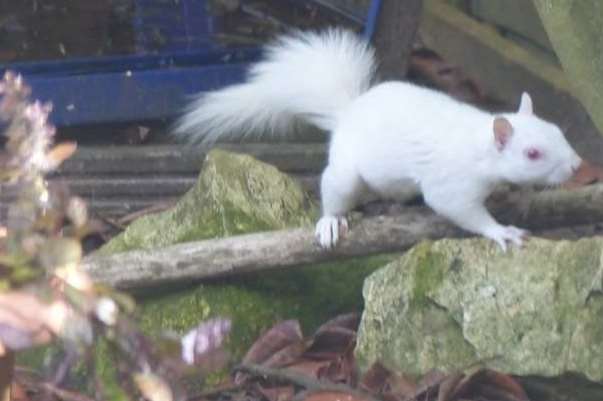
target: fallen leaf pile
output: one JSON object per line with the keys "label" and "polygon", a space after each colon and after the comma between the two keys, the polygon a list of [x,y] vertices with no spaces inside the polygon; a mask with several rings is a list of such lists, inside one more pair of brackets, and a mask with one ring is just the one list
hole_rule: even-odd
{"label": "fallen leaf pile", "polygon": [[414,401],[529,401],[528,396],[517,380],[510,376],[487,369],[473,368],[465,372],[445,373],[435,370],[418,379],[391,370],[376,362],[364,375],[359,373],[353,351],[356,343],[356,332],[359,320],[357,313],[340,316],[324,324],[309,338],[303,337],[299,323],[294,320],[280,322],[266,332],[254,343],[238,366],[234,368],[232,379],[218,390],[190,397],[189,400],[206,401],[214,400],[311,401]]}

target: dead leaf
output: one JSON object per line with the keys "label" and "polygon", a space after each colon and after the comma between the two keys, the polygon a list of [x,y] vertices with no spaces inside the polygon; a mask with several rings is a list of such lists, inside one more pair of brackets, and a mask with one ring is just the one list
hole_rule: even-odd
{"label": "dead leaf", "polygon": [[[297,320],[287,320],[278,323],[263,334],[258,338],[248,351],[242,360],[242,364],[257,364],[264,365],[267,361],[274,362],[278,360],[286,360],[293,359],[286,353],[291,352],[296,353],[297,344],[303,343],[303,338],[300,325]],[[248,376],[238,371],[234,378],[235,384],[242,384]],[[282,354],[275,357],[273,356],[283,349]],[[272,361],[269,360],[274,357]]]}
{"label": "dead leaf", "polygon": [[572,177],[567,182],[563,184],[563,187],[567,189],[573,189],[592,184],[599,182],[603,182],[603,168],[583,159],[583,161],[578,168],[578,169]]}
{"label": "dead leaf", "polygon": [[464,374],[459,372],[450,374],[439,386],[437,401],[452,401],[458,398],[455,391],[460,381],[464,378]]}
{"label": "dead leaf", "polygon": [[297,320],[287,320],[279,323],[274,326],[262,335],[256,341],[249,350],[241,362],[244,364],[262,364],[277,352],[290,345],[295,343],[299,343],[303,339],[300,325]]}
{"label": "dead leaf", "polygon": [[77,148],[76,142],[63,142],[53,147],[46,155],[47,159],[50,164],[49,168],[54,169],[61,165],[64,161],[72,156],[75,152]]}
{"label": "dead leaf", "polygon": [[417,388],[412,398],[417,399],[428,398],[428,396],[437,394],[439,387],[444,380],[448,377],[445,373],[441,371],[436,369],[432,369],[424,375],[417,385]]}
{"label": "dead leaf", "polygon": [[360,321],[360,316],[356,312],[335,317],[319,327],[312,338],[311,344],[303,356],[319,359],[334,359],[346,352],[355,345],[357,328]]}
{"label": "dead leaf", "polygon": [[447,398],[443,400],[454,400],[466,398],[471,399],[488,399],[506,401],[529,401],[527,395],[519,383],[509,376],[502,373],[493,371],[488,369],[476,368],[460,380],[447,378],[442,384],[443,387],[447,380],[452,380],[457,382],[453,391],[448,391]]}
{"label": "dead leaf", "polygon": [[417,386],[414,381],[402,375],[396,374],[385,367],[379,362],[375,362],[364,375],[359,387],[386,400],[403,400],[412,398],[417,393]]}
{"label": "dead leaf", "polygon": [[422,81],[443,91],[458,99],[469,103],[478,104],[484,100],[484,93],[477,83],[468,77],[460,67],[447,62],[437,53],[429,49],[423,48],[413,50],[410,58],[409,71],[409,77],[413,79]]}
{"label": "dead leaf", "polygon": [[19,350],[47,343],[55,336],[61,334],[68,320],[70,313],[67,304],[61,300],[57,300],[50,303],[44,303],[33,294],[19,291],[0,293],[0,348],[0,355],[4,354],[7,348],[13,350]]}
{"label": "dead leaf", "polygon": [[150,372],[144,373],[135,373],[132,377],[134,382],[144,398],[150,401],[173,401],[173,394],[171,388],[164,379]]}
{"label": "dead leaf", "polygon": [[404,400],[412,398],[417,391],[417,384],[413,380],[409,378],[404,375],[396,374],[392,374],[387,381],[387,385],[384,391],[384,398],[391,400],[393,398],[399,400]]}
{"label": "dead leaf", "polygon": [[309,360],[303,359],[290,365],[286,368],[287,371],[291,371],[295,373],[316,379],[319,379],[323,377],[331,362],[322,360],[323,361]]}
{"label": "dead leaf", "polygon": [[306,343],[302,340],[292,343],[286,346],[280,350],[276,352],[265,361],[262,365],[268,367],[283,367],[289,365],[299,359],[301,355],[305,353],[306,347]]}
{"label": "dead leaf", "polygon": [[346,328],[355,332],[356,332],[360,323],[360,314],[356,313],[349,313],[345,314],[339,315],[323,324],[316,330],[316,333],[320,333],[324,329],[332,327],[337,327]]}
{"label": "dead leaf", "polygon": [[305,401],[369,401],[369,397],[363,397],[356,394],[349,393],[341,391],[313,391],[315,392],[310,392],[302,399]]}
{"label": "dead leaf", "polygon": [[490,385],[499,389],[505,393],[512,396],[514,399],[522,401],[530,401],[525,391],[518,381],[509,375],[491,370],[486,370],[485,374],[484,381],[490,384]]}
{"label": "dead leaf", "polygon": [[332,326],[326,327],[316,333],[312,340],[311,344],[306,351],[305,356],[320,359],[332,359],[344,353],[355,344],[356,338],[356,331],[345,327]]}
{"label": "dead leaf", "polygon": [[383,390],[389,378],[392,374],[390,370],[386,368],[379,362],[374,362],[371,366],[365,373],[362,377],[358,387],[368,392],[376,394],[380,394]]}
{"label": "dead leaf", "polygon": [[481,368],[475,368],[465,375],[457,383],[454,390],[451,395],[452,399],[467,397],[469,394],[473,394],[476,384],[480,382],[484,376],[485,370]]}
{"label": "dead leaf", "polygon": [[336,357],[328,367],[326,373],[326,377],[333,382],[347,384],[353,387],[356,387],[358,383],[358,371],[354,353],[355,345],[355,340],[344,353]]}
{"label": "dead leaf", "polygon": [[496,387],[489,384],[482,383],[478,383],[475,387],[474,398],[476,398],[499,401],[523,401],[522,399],[518,398],[514,395],[509,393],[502,389]]}
{"label": "dead leaf", "polygon": [[295,394],[294,386],[291,385],[267,388],[258,384],[256,387],[257,391],[261,393],[268,401],[288,401],[292,400]]}

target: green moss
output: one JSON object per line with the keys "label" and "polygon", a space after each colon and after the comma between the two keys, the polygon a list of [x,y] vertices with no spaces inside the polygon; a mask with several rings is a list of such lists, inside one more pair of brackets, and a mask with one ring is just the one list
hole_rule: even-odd
{"label": "green moss", "polygon": [[[94,351],[94,357],[97,376],[102,384],[104,399],[114,401],[126,401],[131,399],[126,392],[121,388],[117,375],[116,366],[113,362],[115,358],[107,343],[104,341],[98,341]],[[90,390],[90,394],[95,394],[95,388],[91,387]],[[84,369],[81,374],[86,374]]]}
{"label": "green moss", "polygon": [[361,288],[364,278],[377,268],[382,266],[391,259],[382,255],[346,263],[323,264],[309,267],[300,267],[300,271],[268,273],[263,277],[252,277],[220,283],[202,285],[196,288],[143,299],[140,314],[141,324],[144,331],[149,333],[156,332],[158,328],[184,333],[202,321],[215,316],[229,317],[234,321],[229,349],[235,360],[241,357],[262,331],[272,326],[277,320],[290,319],[299,319],[305,333],[309,334],[319,325],[329,318],[341,313],[360,311],[362,307]]}
{"label": "green moss", "polygon": [[433,292],[442,282],[444,278],[445,269],[447,268],[444,255],[437,252],[432,249],[433,241],[424,241],[414,247],[412,256],[416,262],[416,266],[414,278],[413,297],[413,301],[422,304],[427,302],[429,294]]}

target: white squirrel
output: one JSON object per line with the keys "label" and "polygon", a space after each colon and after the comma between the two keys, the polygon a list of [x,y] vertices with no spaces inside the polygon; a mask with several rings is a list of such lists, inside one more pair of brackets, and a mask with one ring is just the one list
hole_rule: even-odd
{"label": "white squirrel", "polygon": [[558,127],[535,116],[530,95],[523,93],[517,113],[492,114],[459,102],[442,93],[405,82],[385,82],[374,85],[376,65],[374,50],[353,33],[338,28],[319,33],[298,33],[282,37],[267,47],[264,60],[251,67],[246,82],[201,95],[189,107],[176,126],[176,135],[197,142],[211,142],[228,137],[237,138],[259,133],[287,134],[300,119],[331,132],[328,165],[322,174],[321,185],[322,215],[316,226],[316,238],[323,248],[332,248],[347,229],[346,215],[368,191],[384,199],[403,199],[413,190],[421,192],[427,205],[462,228],[494,240],[505,252],[508,241],[519,246],[527,232],[517,227],[500,225],[485,208],[484,202],[498,183],[558,185],[571,177],[581,161]]}

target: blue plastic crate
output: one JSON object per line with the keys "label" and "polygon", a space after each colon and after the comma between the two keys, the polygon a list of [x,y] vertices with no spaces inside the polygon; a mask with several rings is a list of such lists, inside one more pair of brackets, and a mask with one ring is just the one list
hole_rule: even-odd
{"label": "blue plastic crate", "polygon": [[[138,55],[129,55],[19,63],[0,64],[0,73],[7,69],[20,72],[32,87],[33,96],[44,101],[51,101],[55,107],[51,118],[57,126],[71,126],[88,124],[170,119],[179,113],[191,95],[225,86],[242,80],[249,63],[255,61],[261,52],[258,48],[226,48],[212,41],[212,35],[218,32],[219,21],[207,13],[205,0],[136,0],[137,8],[133,22],[136,38]],[[373,0],[365,24],[365,36],[371,36],[380,0]],[[156,41],[157,30],[164,41],[158,45]],[[322,0],[288,0],[294,2],[319,2]]]}
{"label": "blue plastic crate", "polygon": [[135,33],[137,52],[149,52],[156,51],[159,46],[164,51],[181,51],[198,49],[202,47],[212,45],[211,36],[219,31],[219,19],[208,13],[206,0],[136,0],[135,14],[133,18],[133,25]]}

